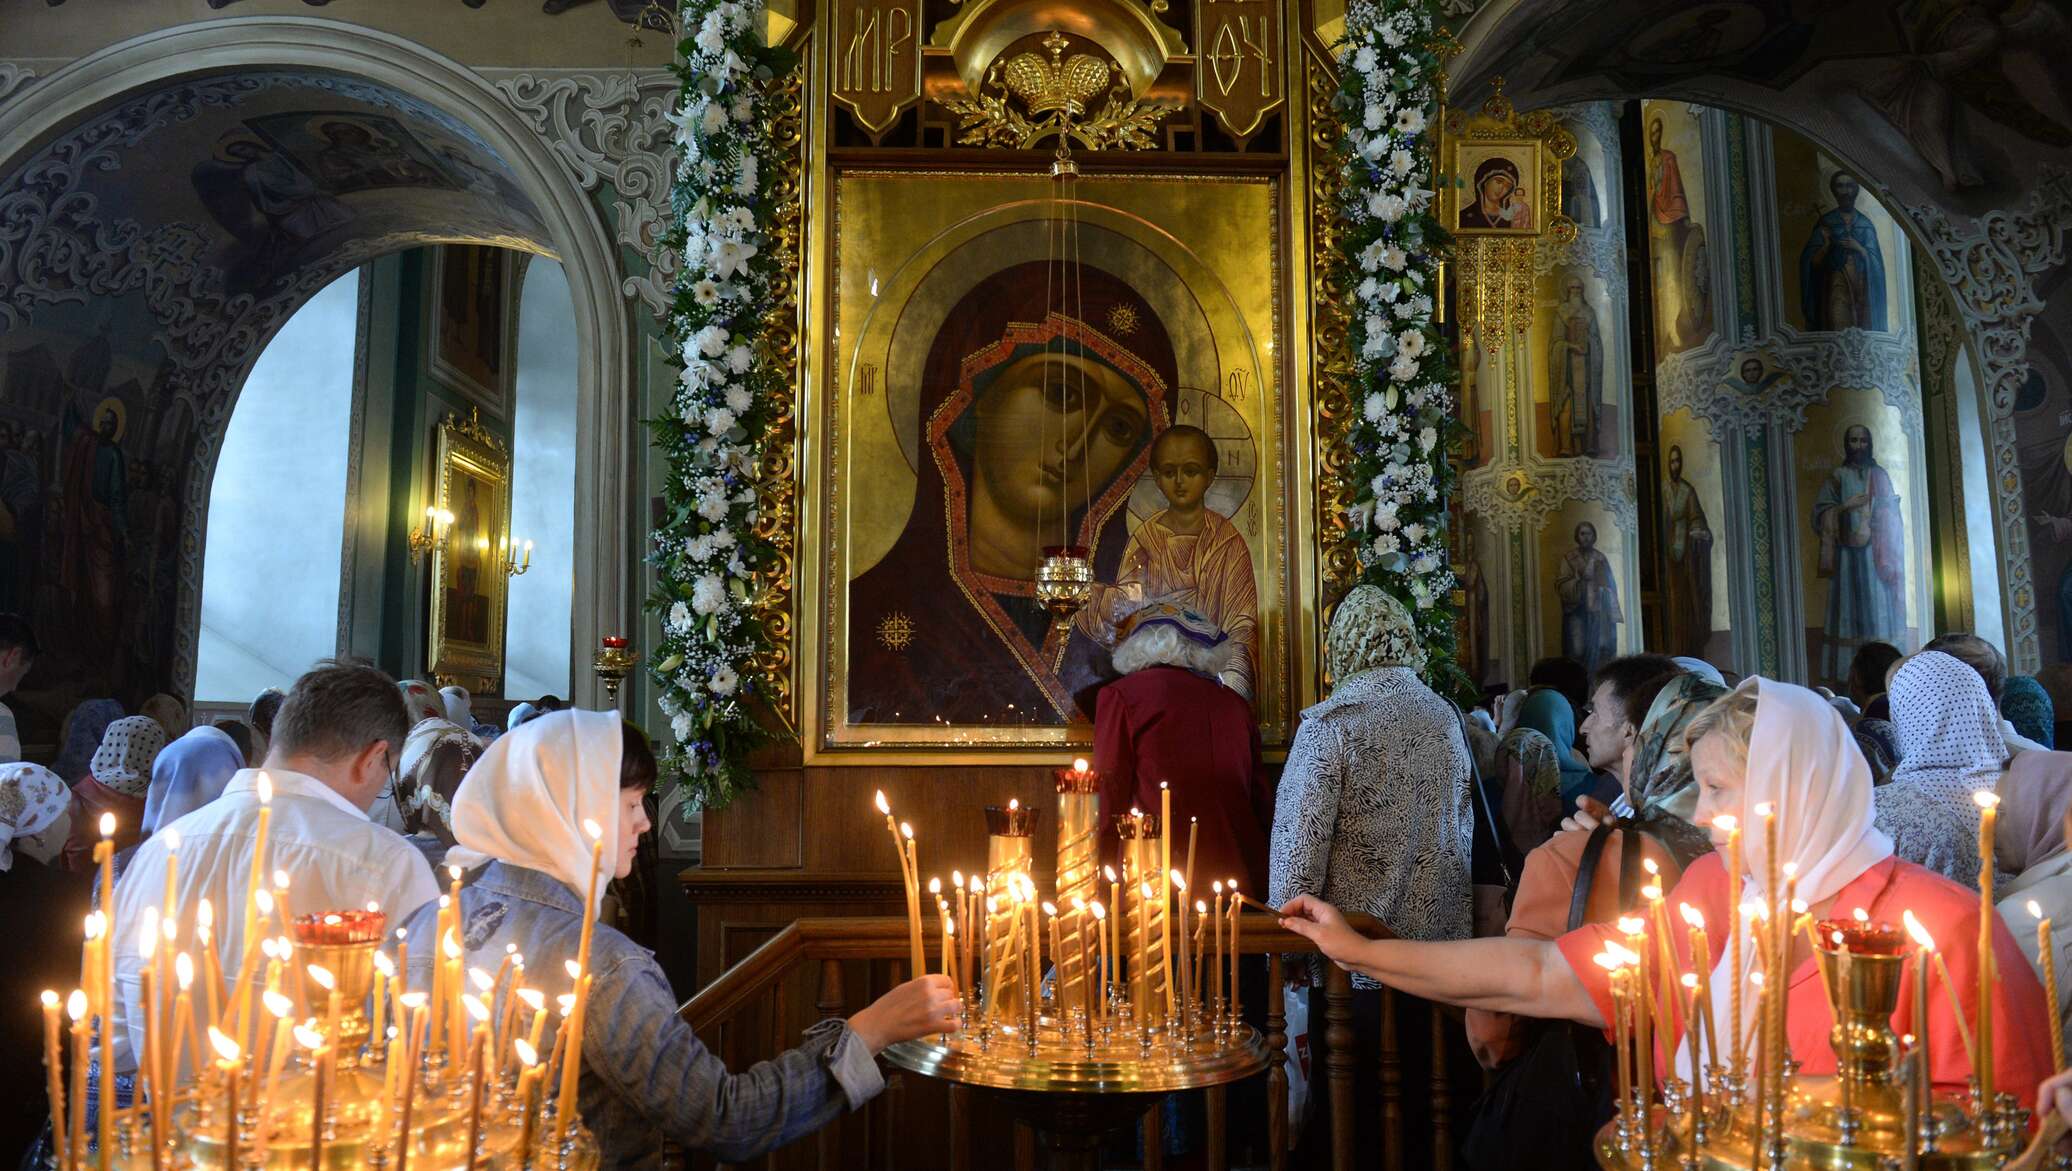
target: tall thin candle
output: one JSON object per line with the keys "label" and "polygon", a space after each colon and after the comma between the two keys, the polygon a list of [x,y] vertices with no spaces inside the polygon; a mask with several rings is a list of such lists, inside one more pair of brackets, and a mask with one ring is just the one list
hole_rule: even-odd
{"label": "tall thin candle", "polygon": [[2031,915],[2038,919],[2037,938],[2039,969],[2044,985],[2046,1006],[2050,1009],[2050,1035],[2053,1071],[2062,1070],[2065,1066],[2064,1044],[2062,1020],[2057,1008],[2059,1003],[2054,943],[2050,918],[2044,915],[2037,901],[2032,899],[2025,904]]}
{"label": "tall thin candle", "polygon": [[902,836],[902,825],[893,817],[887,798],[881,789],[875,793],[875,806],[884,817],[895,848],[895,854],[900,866],[904,893],[907,901],[910,939],[910,975],[918,976],[926,971],[921,935],[919,894],[917,876],[913,873],[907,848],[907,838]]}
{"label": "tall thin candle", "polygon": [[591,874],[586,892],[577,963],[581,973],[577,986],[576,1000],[566,1028],[572,1037],[565,1056],[557,1102],[562,1103],[556,1119],[555,1150],[561,1149],[576,1113],[587,995],[591,983],[590,954],[598,906],[598,887],[604,846],[602,829],[596,821],[585,818],[582,829],[593,841]]}
{"label": "tall thin candle", "polygon": [[82,989],[74,989],[66,1001],[67,1015],[71,1023],[72,1059],[70,1089],[69,1139],[64,1145],[69,1154],[72,1171],[81,1171],[85,1162],[84,1131],[86,1080],[89,1052],[88,1025],[88,997]]}
{"label": "tall thin candle", "polygon": [[100,1052],[99,1109],[97,1113],[97,1146],[104,1165],[113,1161],[112,1128],[115,1102],[113,1046],[113,972],[112,951],[113,914],[112,837],[117,821],[112,813],[103,813],[99,823],[101,839],[95,846],[93,858],[99,869],[99,905],[104,925],[98,943],[95,993],[98,998]]}
{"label": "tall thin candle", "polygon": [[267,871],[267,844],[271,815],[272,783],[267,773],[261,769],[255,781],[255,792],[260,805],[244,904],[243,927],[237,944],[248,963],[241,965],[239,986],[236,990],[236,1018],[240,1031],[244,1030],[250,1021],[251,989],[249,957],[254,954],[259,936],[259,897]]}
{"label": "tall thin candle", "polygon": [[1210,955],[1211,961],[1211,982],[1209,990],[1212,995],[1207,1010],[1212,1018],[1222,1011],[1224,958],[1223,933],[1224,901],[1223,894],[1224,886],[1222,880],[1214,880],[1212,884],[1212,918],[1210,923],[1211,937]]}
{"label": "tall thin candle", "polygon": [[209,1041],[218,1058],[217,1066],[225,1097],[224,1121],[225,1125],[223,1167],[236,1167],[240,1165],[238,1145],[239,1131],[239,1078],[242,1050],[234,1040],[212,1027],[209,1031]]}
{"label": "tall thin candle", "polygon": [[44,1053],[46,1068],[46,1093],[51,1115],[51,1133],[56,1152],[56,1164],[61,1168],[70,1169],[70,1156],[66,1141],[61,1025],[60,1020],[61,1010],[60,999],[55,991],[46,989],[40,995],[45,1027]]}
{"label": "tall thin candle", "polygon": [[[1903,924],[1916,943],[1914,959],[1914,980],[1911,1023],[1915,1039],[1916,1078],[1907,1088],[1910,1098],[1919,1095],[1920,1109],[1925,1111],[1932,1100],[1932,1090],[1928,1083],[1929,1058],[1928,998],[1929,960],[1934,951],[1934,941],[1909,908],[1902,914]],[[1910,1129],[1904,1138],[1910,1149],[1916,1141],[1916,1134]]]}
{"label": "tall thin candle", "polygon": [[527,1171],[531,1168],[537,1116],[539,1112],[538,1099],[541,1074],[536,1047],[522,1039],[516,1039],[513,1046],[521,1066],[518,1088],[518,1097],[521,1104],[522,1120],[521,1142],[519,1148],[519,1171]]}
{"label": "tall thin candle", "polygon": [[1099,900],[1088,905],[1094,920],[1097,948],[1096,964],[1101,976],[1098,982],[1097,997],[1101,1018],[1105,1022],[1108,1016],[1108,976],[1111,959],[1109,952],[1109,939],[1106,907]]}
{"label": "tall thin candle", "polygon": [[[1729,986],[1729,1036],[1737,1047],[1742,1029],[1742,982],[1740,978],[1743,965],[1741,948],[1742,922],[1738,909],[1741,905],[1742,871],[1741,836],[1737,818],[1730,814],[1720,814],[1711,819],[1713,826],[1727,832],[1726,856],[1728,887],[1728,929],[1727,954],[1730,958],[1728,966],[1731,982]],[[1731,1057],[1734,1050],[1720,1051],[1715,1037],[1715,1061]]]}
{"label": "tall thin candle", "polygon": [[[1993,988],[1996,978],[1993,950],[1993,927],[1998,920],[1993,896],[1995,864],[1994,850],[1998,797],[1992,790],[1979,790],[1972,794],[1981,811],[1978,844],[1980,862],[1979,883],[1981,893],[1978,947],[1976,1053],[1982,1107],[1989,1113],[1995,1111],[1993,1020]],[[2058,1011],[2054,1000],[2048,1007],[2054,1020]]]}
{"label": "tall thin candle", "polygon": [[1175,1008],[1171,910],[1172,897],[1171,876],[1172,806],[1170,785],[1165,781],[1160,781],[1161,804],[1158,888],[1159,896],[1156,922],[1160,937],[1159,960],[1163,976],[1166,1016],[1172,1016]]}

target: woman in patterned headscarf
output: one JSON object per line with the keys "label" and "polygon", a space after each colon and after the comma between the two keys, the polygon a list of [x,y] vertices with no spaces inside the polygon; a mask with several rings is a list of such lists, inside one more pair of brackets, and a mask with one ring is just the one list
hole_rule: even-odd
{"label": "woman in patterned headscarf", "polygon": [[1636,736],[1626,778],[1627,798],[1635,813],[1632,819],[1669,846],[1683,865],[1712,849],[1708,831],[1693,823],[1698,794],[1685,742],[1685,731],[1703,710],[1727,691],[1724,686],[1692,672],[1670,676],[1657,690],[1644,686],[1629,699],[1647,702],[1629,704],[1629,719],[1639,707]]}
{"label": "woman in patterned headscarf", "polygon": [[[1325,641],[1326,666],[1333,686],[1329,698],[1305,711],[1279,785],[1271,839],[1269,897],[1276,906],[1305,894],[1378,917],[1407,939],[1467,940],[1472,928],[1471,862],[1473,831],[1470,754],[1457,710],[1424,683],[1417,672],[1425,660],[1410,613],[1379,587],[1361,584],[1348,593],[1333,614]],[[1379,1051],[1379,983],[1355,976],[1355,1051]],[[1364,1149],[1379,1149],[1378,1121],[1364,1110],[1356,1121]],[[1406,1025],[1405,1037],[1429,1035]],[[1313,1121],[1311,1132],[1330,1133]]]}
{"label": "woman in patterned headscarf", "polygon": [[[90,884],[56,864],[69,835],[73,796],[59,777],[41,766],[25,763],[0,764],[0,896],[7,908],[7,930],[13,939],[27,942],[10,950],[7,964],[0,964],[0,1003],[29,1007],[44,988],[68,988],[78,981],[77,956],[55,942],[75,938],[90,907]],[[44,1093],[13,1093],[0,1100],[0,1140],[11,1151],[27,1147],[51,1116]],[[36,1051],[40,1023],[32,1011],[0,1012],[0,1052],[22,1056]],[[15,1079],[18,1085],[29,1082],[24,1075]]]}
{"label": "woman in patterned headscarf", "polygon": [[62,747],[59,755],[50,767],[50,771],[68,786],[86,776],[92,759],[108,726],[125,715],[124,707],[115,699],[94,699],[85,701],[76,706],[65,720],[60,739]]}
{"label": "woman in patterned headscarf", "polygon": [[2055,719],[2053,702],[2048,692],[2038,680],[2031,676],[2011,676],[2003,687],[2000,700],[2001,713],[2019,735],[2048,749],[2054,748]]}
{"label": "woman in patterned headscarf", "polygon": [[1876,827],[1892,838],[1896,855],[1975,889],[1979,884],[1979,807],[1972,797],[1975,790],[1994,790],[2010,754],[2000,729],[2000,716],[1978,672],[1955,657],[1939,651],[1925,651],[1905,660],[1893,678],[1889,698],[1901,756],[1888,784],[1875,789]]}
{"label": "woman in patterned headscarf", "polygon": [[103,814],[112,813],[115,818],[114,842],[118,853],[139,842],[154,762],[168,741],[165,731],[156,719],[146,716],[120,718],[109,725],[89,765],[89,774],[72,787],[76,805],[70,837],[64,851],[65,867],[79,873],[91,869],[93,846],[100,838],[99,823]]}

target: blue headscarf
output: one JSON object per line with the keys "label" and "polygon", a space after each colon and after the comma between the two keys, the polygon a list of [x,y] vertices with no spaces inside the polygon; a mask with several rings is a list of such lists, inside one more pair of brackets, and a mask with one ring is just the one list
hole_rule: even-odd
{"label": "blue headscarf", "polygon": [[2000,702],[2001,713],[2013,726],[2018,734],[2047,748],[2054,748],[2054,706],[2048,691],[2032,676],[2010,676],[2003,687]]}
{"label": "blue headscarf", "polygon": [[122,705],[114,699],[95,699],[82,702],[74,708],[65,725],[65,743],[49,769],[70,787],[88,773],[92,759],[109,725],[126,714]]}
{"label": "blue headscarf", "polygon": [[1552,744],[1560,776],[1559,789],[1565,808],[1572,812],[1579,796],[1589,793],[1596,785],[1595,775],[1586,763],[1576,758],[1573,751],[1576,733],[1575,715],[1567,699],[1552,688],[1534,688],[1526,697],[1519,710],[1516,726],[1541,732]]}
{"label": "blue headscarf", "polygon": [[228,734],[212,726],[197,726],[161,751],[155,759],[141,829],[148,836],[218,798],[234,774],[246,765],[242,754]]}

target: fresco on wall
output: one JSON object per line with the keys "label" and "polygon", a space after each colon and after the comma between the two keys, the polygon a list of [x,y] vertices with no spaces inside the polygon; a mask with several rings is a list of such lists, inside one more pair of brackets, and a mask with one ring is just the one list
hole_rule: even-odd
{"label": "fresco on wall", "polygon": [[1463,458],[1466,468],[1480,467],[1496,459],[1501,453],[1497,422],[1504,410],[1504,365],[1507,355],[1505,350],[1491,351],[1482,342],[1483,332],[1474,326],[1463,326],[1468,335],[1461,354],[1460,417],[1469,430],[1463,441]]}
{"label": "fresco on wall", "polygon": [[1579,267],[1554,268],[1540,283],[1538,307],[1529,340],[1533,349],[1534,425],[1536,451],[1545,457],[1617,457],[1625,421],[1620,416],[1616,386],[1609,377],[1620,360],[1613,352],[1614,331],[1608,293],[1602,281]]}
{"label": "fresco on wall", "polygon": [[1854,654],[1867,642],[1884,641],[1908,651],[1919,644],[1926,601],[1916,590],[1925,531],[1915,514],[1912,487],[1917,468],[1900,413],[1873,390],[1835,389],[1824,402],[1807,408],[1805,427],[1797,433],[1794,452],[1808,654],[1813,679],[1840,690]]}
{"label": "fresco on wall", "polygon": [[1730,645],[1725,635],[1728,625],[1727,551],[1721,526],[1725,523],[1719,456],[1708,425],[1681,409],[1663,417],[1659,426],[1659,489],[1664,557],[1663,601],[1667,610],[1663,627],[1666,653],[1704,658],[1723,667],[1732,667]]}
{"label": "fresco on wall", "polygon": [[2072,715],[2072,394],[2068,394],[2068,375],[2072,366],[2064,340],[2040,320],[2030,337],[2028,378],[2014,397],[2013,417],[2037,597],[2036,614],[2044,666],[2039,676],[2051,691],[2057,710]]}
{"label": "fresco on wall", "polygon": [[1498,625],[1509,617],[1498,605],[1503,595],[1501,565],[1501,536],[1479,517],[1469,514],[1462,518],[1459,561],[1453,566],[1463,594],[1457,643],[1457,658],[1478,686],[1501,681],[1501,645]]}
{"label": "fresco on wall", "polygon": [[1779,249],[1785,319],[1798,330],[1901,330],[1911,309],[1906,303],[1901,269],[1906,252],[1900,231],[1887,210],[1863,187],[1858,177],[1806,140],[1783,130],[1773,130]]}
{"label": "fresco on wall", "polygon": [[1539,535],[1543,622],[1549,634],[1544,643],[1550,652],[1576,659],[1591,671],[1620,654],[1623,646],[1638,642],[1639,600],[1622,574],[1630,556],[1628,537],[1609,510],[1595,501],[1572,501],[1551,517]]}
{"label": "fresco on wall", "polygon": [[1711,294],[1711,250],[1707,240],[1707,225],[1711,222],[1702,169],[1702,148],[1699,117],[1688,103],[1646,100],[1643,105],[1647,198],[1646,217],[1654,299],[1657,354],[1663,356],[1700,346],[1712,335],[1714,318]]}

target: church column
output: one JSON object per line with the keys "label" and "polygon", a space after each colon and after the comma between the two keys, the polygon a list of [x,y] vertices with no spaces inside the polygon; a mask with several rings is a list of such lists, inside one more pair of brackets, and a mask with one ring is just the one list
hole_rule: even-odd
{"label": "church column", "polygon": [[1725,111],[1651,100],[1641,107],[1657,379],[1660,527],[1646,539],[1662,542],[1665,651],[1705,657],[1725,669],[1838,686],[1855,649],[1875,638],[1912,650],[1932,629],[1926,471],[1911,271],[1906,240],[1867,182],[1801,138]]}
{"label": "church column", "polygon": [[1563,166],[1563,211],[1578,223],[1576,240],[1564,245],[1543,238],[1536,256],[1536,310],[1529,330],[1500,340],[1470,336],[1462,361],[1462,410],[1471,430],[1462,490],[1466,528],[1464,580],[1468,597],[1464,657],[1478,682],[1522,684],[1534,660],[1568,654],[1592,667],[1642,644],[1627,298],[1617,106],[1593,102],[1556,111],[1578,142],[1577,154]]}

